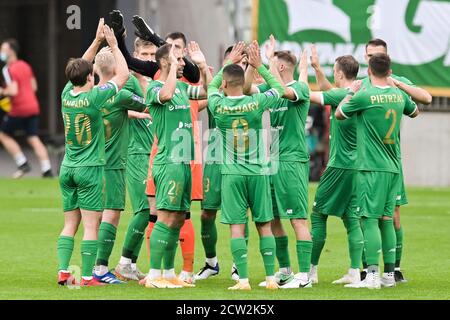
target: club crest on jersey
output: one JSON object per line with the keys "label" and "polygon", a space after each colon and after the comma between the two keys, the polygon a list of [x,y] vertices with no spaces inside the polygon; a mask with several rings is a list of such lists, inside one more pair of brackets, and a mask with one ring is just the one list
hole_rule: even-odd
{"label": "club crest on jersey", "polygon": [[180,94],[181,92],[177,87],[175,90],[175,94]]}

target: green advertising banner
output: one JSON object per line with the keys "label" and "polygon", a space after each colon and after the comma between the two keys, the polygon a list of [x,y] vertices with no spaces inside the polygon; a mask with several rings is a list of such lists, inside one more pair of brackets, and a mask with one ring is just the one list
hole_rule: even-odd
{"label": "green advertising banner", "polygon": [[296,54],[309,47],[311,43],[316,43],[320,61],[328,77],[332,80],[332,68],[336,57],[351,53],[361,64],[360,76],[367,75],[367,64],[364,57],[366,43],[372,38],[381,38],[388,43],[388,52],[393,62],[392,68],[394,73],[408,78],[417,85],[426,87],[433,95],[450,96],[450,1],[430,0],[278,0],[254,0],[253,34],[263,48],[270,34],[276,36],[279,50],[290,50]]}

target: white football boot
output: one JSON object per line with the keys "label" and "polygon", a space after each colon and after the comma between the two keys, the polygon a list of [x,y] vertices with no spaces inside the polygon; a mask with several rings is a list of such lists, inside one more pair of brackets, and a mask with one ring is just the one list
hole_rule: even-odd
{"label": "white football boot", "polygon": [[350,268],[348,271],[348,273],[346,274],[341,278],[332,282],[332,284],[353,284],[361,282],[360,271],[358,267],[358,269],[354,269]]}

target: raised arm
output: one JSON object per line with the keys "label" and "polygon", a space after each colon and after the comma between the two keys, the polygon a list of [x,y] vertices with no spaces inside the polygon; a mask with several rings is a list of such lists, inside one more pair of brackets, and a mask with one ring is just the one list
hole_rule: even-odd
{"label": "raised arm", "polygon": [[116,64],[115,75],[111,80],[117,84],[119,90],[125,85],[129,78],[129,72],[127,64],[125,59],[118,47],[117,41],[113,31],[106,25],[104,27],[104,34],[110,48],[111,48]]}
{"label": "raised arm", "polygon": [[344,120],[348,118],[342,111],[342,106],[349,102],[352,98],[355,93],[358,92],[361,86],[361,80],[355,80],[357,81],[353,81],[353,82],[348,93],[338,106],[335,112],[335,116],[337,120]]}
{"label": "raised arm", "polygon": [[267,42],[265,46],[265,51],[266,57],[269,61],[269,69],[272,74],[278,81],[281,85],[285,91],[283,97],[284,98],[295,101],[297,98],[294,92],[291,88],[286,87],[286,86],[278,70],[278,67],[275,60],[275,49],[276,43],[275,39],[273,35],[270,35],[268,44]]}
{"label": "raised arm", "polygon": [[425,90],[419,87],[409,85],[403,82],[393,78],[389,78],[393,81],[394,85],[409,95],[415,102],[420,103],[427,105],[431,104],[432,100],[432,96]]}
{"label": "raised arm", "polygon": [[203,85],[203,90],[200,90],[199,98],[206,98],[207,94],[207,90],[208,86],[212,79],[212,76],[204,55],[200,49],[198,43],[191,41],[187,47],[189,55],[193,62],[197,65],[200,72],[201,77],[201,81]]}
{"label": "raised arm", "polygon": [[[149,41],[153,43],[158,47],[159,47],[167,43],[167,42],[154,32],[140,16],[134,15],[132,21],[136,28],[136,35],[144,40]],[[195,64],[185,57],[183,59],[185,63],[183,74],[186,79],[191,83],[195,83],[199,82],[200,78],[200,71],[196,64]]]}
{"label": "raised arm", "polygon": [[249,64],[253,66],[263,78],[270,87],[278,92],[279,96],[280,97],[284,96],[285,90],[283,86],[275,77],[262,63],[259,46],[255,39],[249,47],[248,54],[249,52]]}
{"label": "raised arm", "polygon": [[169,53],[170,67],[169,73],[167,78],[164,84],[159,92],[159,101],[163,104],[168,101],[172,100],[176,88],[177,76],[178,60],[175,55],[174,50],[175,50],[175,46],[173,44],[172,46]]}
{"label": "raised arm", "polygon": [[99,21],[97,29],[95,38],[92,43],[83,55],[81,58],[90,62],[93,62],[95,58],[97,52],[102,43],[105,38],[104,33],[104,18],[100,18]]}
{"label": "raised arm", "polygon": [[326,77],[320,65],[316,47],[317,46],[313,45],[310,47],[311,53],[310,59],[311,61],[311,65],[315,71],[316,80],[319,87],[319,90],[324,91],[326,91],[332,89],[333,87]]}
{"label": "raised arm", "polygon": [[124,57],[126,61],[129,68],[134,71],[142,75],[153,78],[159,69],[157,63],[153,61],[144,61],[133,57],[130,53],[127,48],[124,40],[126,32],[123,23],[123,17],[122,13],[118,10],[114,10],[110,12],[111,24],[113,26],[116,37],[117,38],[118,46]]}

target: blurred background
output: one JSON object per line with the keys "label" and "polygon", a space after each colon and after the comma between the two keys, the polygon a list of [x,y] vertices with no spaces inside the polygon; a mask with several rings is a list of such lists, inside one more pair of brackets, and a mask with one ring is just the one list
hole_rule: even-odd
{"label": "blurred background", "polygon": [[[365,76],[367,67],[364,58],[365,43],[373,38],[383,38],[388,44],[388,51],[393,61],[393,73],[407,77],[416,85],[426,88],[434,96],[431,106],[420,106],[422,113],[417,120],[405,119],[402,124],[402,151],[405,178],[408,185],[425,186],[450,186],[450,1],[400,0],[228,0],[12,0],[0,0],[0,41],[9,38],[16,38],[20,45],[19,57],[29,63],[33,69],[39,88],[37,93],[41,110],[39,134],[48,147],[54,168],[59,167],[60,157],[64,150],[64,134],[60,111],[60,94],[65,82],[64,69],[68,58],[81,56],[93,39],[99,17],[105,17],[108,24],[110,10],[119,9],[124,14],[127,32],[127,45],[131,50],[134,37],[134,28],[130,21],[134,14],[142,16],[153,29],[163,37],[169,32],[178,31],[185,33],[188,39],[198,41],[209,63],[217,71],[221,64],[224,50],[236,41],[257,39],[262,47],[270,34],[274,34],[281,49],[288,49],[298,54],[312,43],[317,45],[321,62],[331,81],[334,58],[344,54],[353,54],[361,64],[360,76]],[[312,105],[306,128],[311,159],[311,180],[317,181],[327,161],[328,155],[328,127],[329,109]],[[0,146],[0,176],[8,177],[15,169],[14,161]],[[29,176],[39,176],[38,165],[34,165]],[[24,150],[30,160],[34,161],[35,157],[30,150]],[[17,137],[24,147],[24,137],[19,133]],[[202,114],[202,120],[206,122],[206,114]]]}

